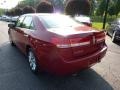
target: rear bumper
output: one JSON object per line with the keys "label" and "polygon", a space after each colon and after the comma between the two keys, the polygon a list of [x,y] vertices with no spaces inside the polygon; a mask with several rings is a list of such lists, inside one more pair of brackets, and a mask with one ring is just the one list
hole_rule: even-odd
{"label": "rear bumper", "polygon": [[58,60],[57,58],[57,62],[55,59],[56,62],[52,64],[53,65],[49,68],[50,72],[54,73],[52,74],[61,75],[66,75],[71,74],[77,72],[78,72],[83,69],[90,67],[97,63],[101,61],[101,60],[105,55],[107,50],[107,46],[103,46],[105,47],[95,53],[87,57],[86,57],[72,61],[65,61],[64,59],[60,59]]}

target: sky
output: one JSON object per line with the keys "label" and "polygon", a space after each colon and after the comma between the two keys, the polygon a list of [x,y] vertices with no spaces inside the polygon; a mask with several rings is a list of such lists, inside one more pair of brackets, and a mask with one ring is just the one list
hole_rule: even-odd
{"label": "sky", "polygon": [[0,8],[6,9],[10,9],[16,6],[17,5],[19,1],[22,1],[20,0],[0,0]]}

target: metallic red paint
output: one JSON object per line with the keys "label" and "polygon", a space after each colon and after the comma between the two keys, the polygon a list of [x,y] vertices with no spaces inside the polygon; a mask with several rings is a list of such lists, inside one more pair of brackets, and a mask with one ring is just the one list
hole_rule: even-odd
{"label": "metallic red paint", "polygon": [[[78,72],[82,69],[93,66],[95,64],[101,61],[101,60],[104,56],[106,54],[107,48],[106,44],[105,43],[105,36],[104,32],[96,31],[92,28],[84,25],[80,26],[65,28],[67,27],[64,28],[52,28],[51,31],[45,28],[41,21],[39,20],[38,16],[41,15],[45,15],[43,14],[27,14],[23,16],[30,16],[34,19],[33,20],[35,26],[35,30],[32,30],[19,27],[11,28],[9,30],[9,35],[10,35],[12,40],[16,45],[20,49],[21,49],[24,54],[27,54],[27,48],[32,48],[37,58],[37,61],[41,69],[54,74],[61,75],[66,75]],[[70,30],[66,30],[68,29],[70,29]],[[53,15],[55,14],[50,14]],[[60,33],[59,30],[59,29],[60,29]]]}

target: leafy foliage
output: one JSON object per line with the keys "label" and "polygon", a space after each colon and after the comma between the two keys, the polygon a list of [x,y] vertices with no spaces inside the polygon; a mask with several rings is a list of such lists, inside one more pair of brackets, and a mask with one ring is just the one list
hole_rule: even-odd
{"label": "leafy foliage", "polygon": [[97,4],[95,0],[90,0],[90,6],[91,4],[90,11],[90,15],[94,15],[94,12],[96,8]]}
{"label": "leafy foliage", "polygon": [[53,13],[54,11],[53,5],[49,2],[47,1],[42,1],[44,2],[40,2],[36,9],[37,12],[40,13]]}
{"label": "leafy foliage", "polygon": [[22,9],[20,8],[16,8],[14,11],[14,15],[17,16],[23,15],[22,14]]}
{"label": "leafy foliage", "polygon": [[4,12],[4,10],[2,9],[0,9],[0,17]]}
{"label": "leafy foliage", "polygon": [[24,0],[20,2],[17,6],[18,7],[22,7],[20,8],[27,6],[28,5],[34,7],[37,3],[35,2],[40,2],[40,0]]}
{"label": "leafy foliage", "polygon": [[35,13],[35,9],[31,6],[27,6],[23,8],[23,14],[31,13]]}
{"label": "leafy foliage", "polygon": [[67,14],[73,16],[82,14],[85,15],[89,15],[90,13],[90,4],[89,0],[70,0],[67,4],[65,8],[66,15]]}
{"label": "leafy foliage", "polygon": [[120,11],[120,0],[117,0],[116,5],[115,3],[116,9],[116,15],[118,15]]}
{"label": "leafy foliage", "polygon": [[103,16],[105,11],[106,1],[107,0],[102,0],[100,3],[100,4],[96,12],[96,16],[97,15]]}
{"label": "leafy foliage", "polygon": [[110,16],[117,14],[116,13],[115,6],[113,5],[109,8],[108,13]]}
{"label": "leafy foliage", "polygon": [[[120,10],[120,0],[109,0],[109,4],[108,13],[110,16],[115,15],[117,16],[119,14]],[[97,15],[103,16],[105,11],[106,1],[107,0],[101,0],[99,7],[98,8],[96,12],[96,16]],[[100,0],[99,0],[99,1],[100,1]]]}

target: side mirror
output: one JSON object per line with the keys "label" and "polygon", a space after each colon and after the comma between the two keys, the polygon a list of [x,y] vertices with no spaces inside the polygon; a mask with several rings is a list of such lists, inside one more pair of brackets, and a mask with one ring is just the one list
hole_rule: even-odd
{"label": "side mirror", "polygon": [[11,23],[16,23],[18,21],[12,20],[11,19]]}
{"label": "side mirror", "polygon": [[14,28],[15,27],[15,23],[11,23],[9,24],[8,25],[9,28]]}

